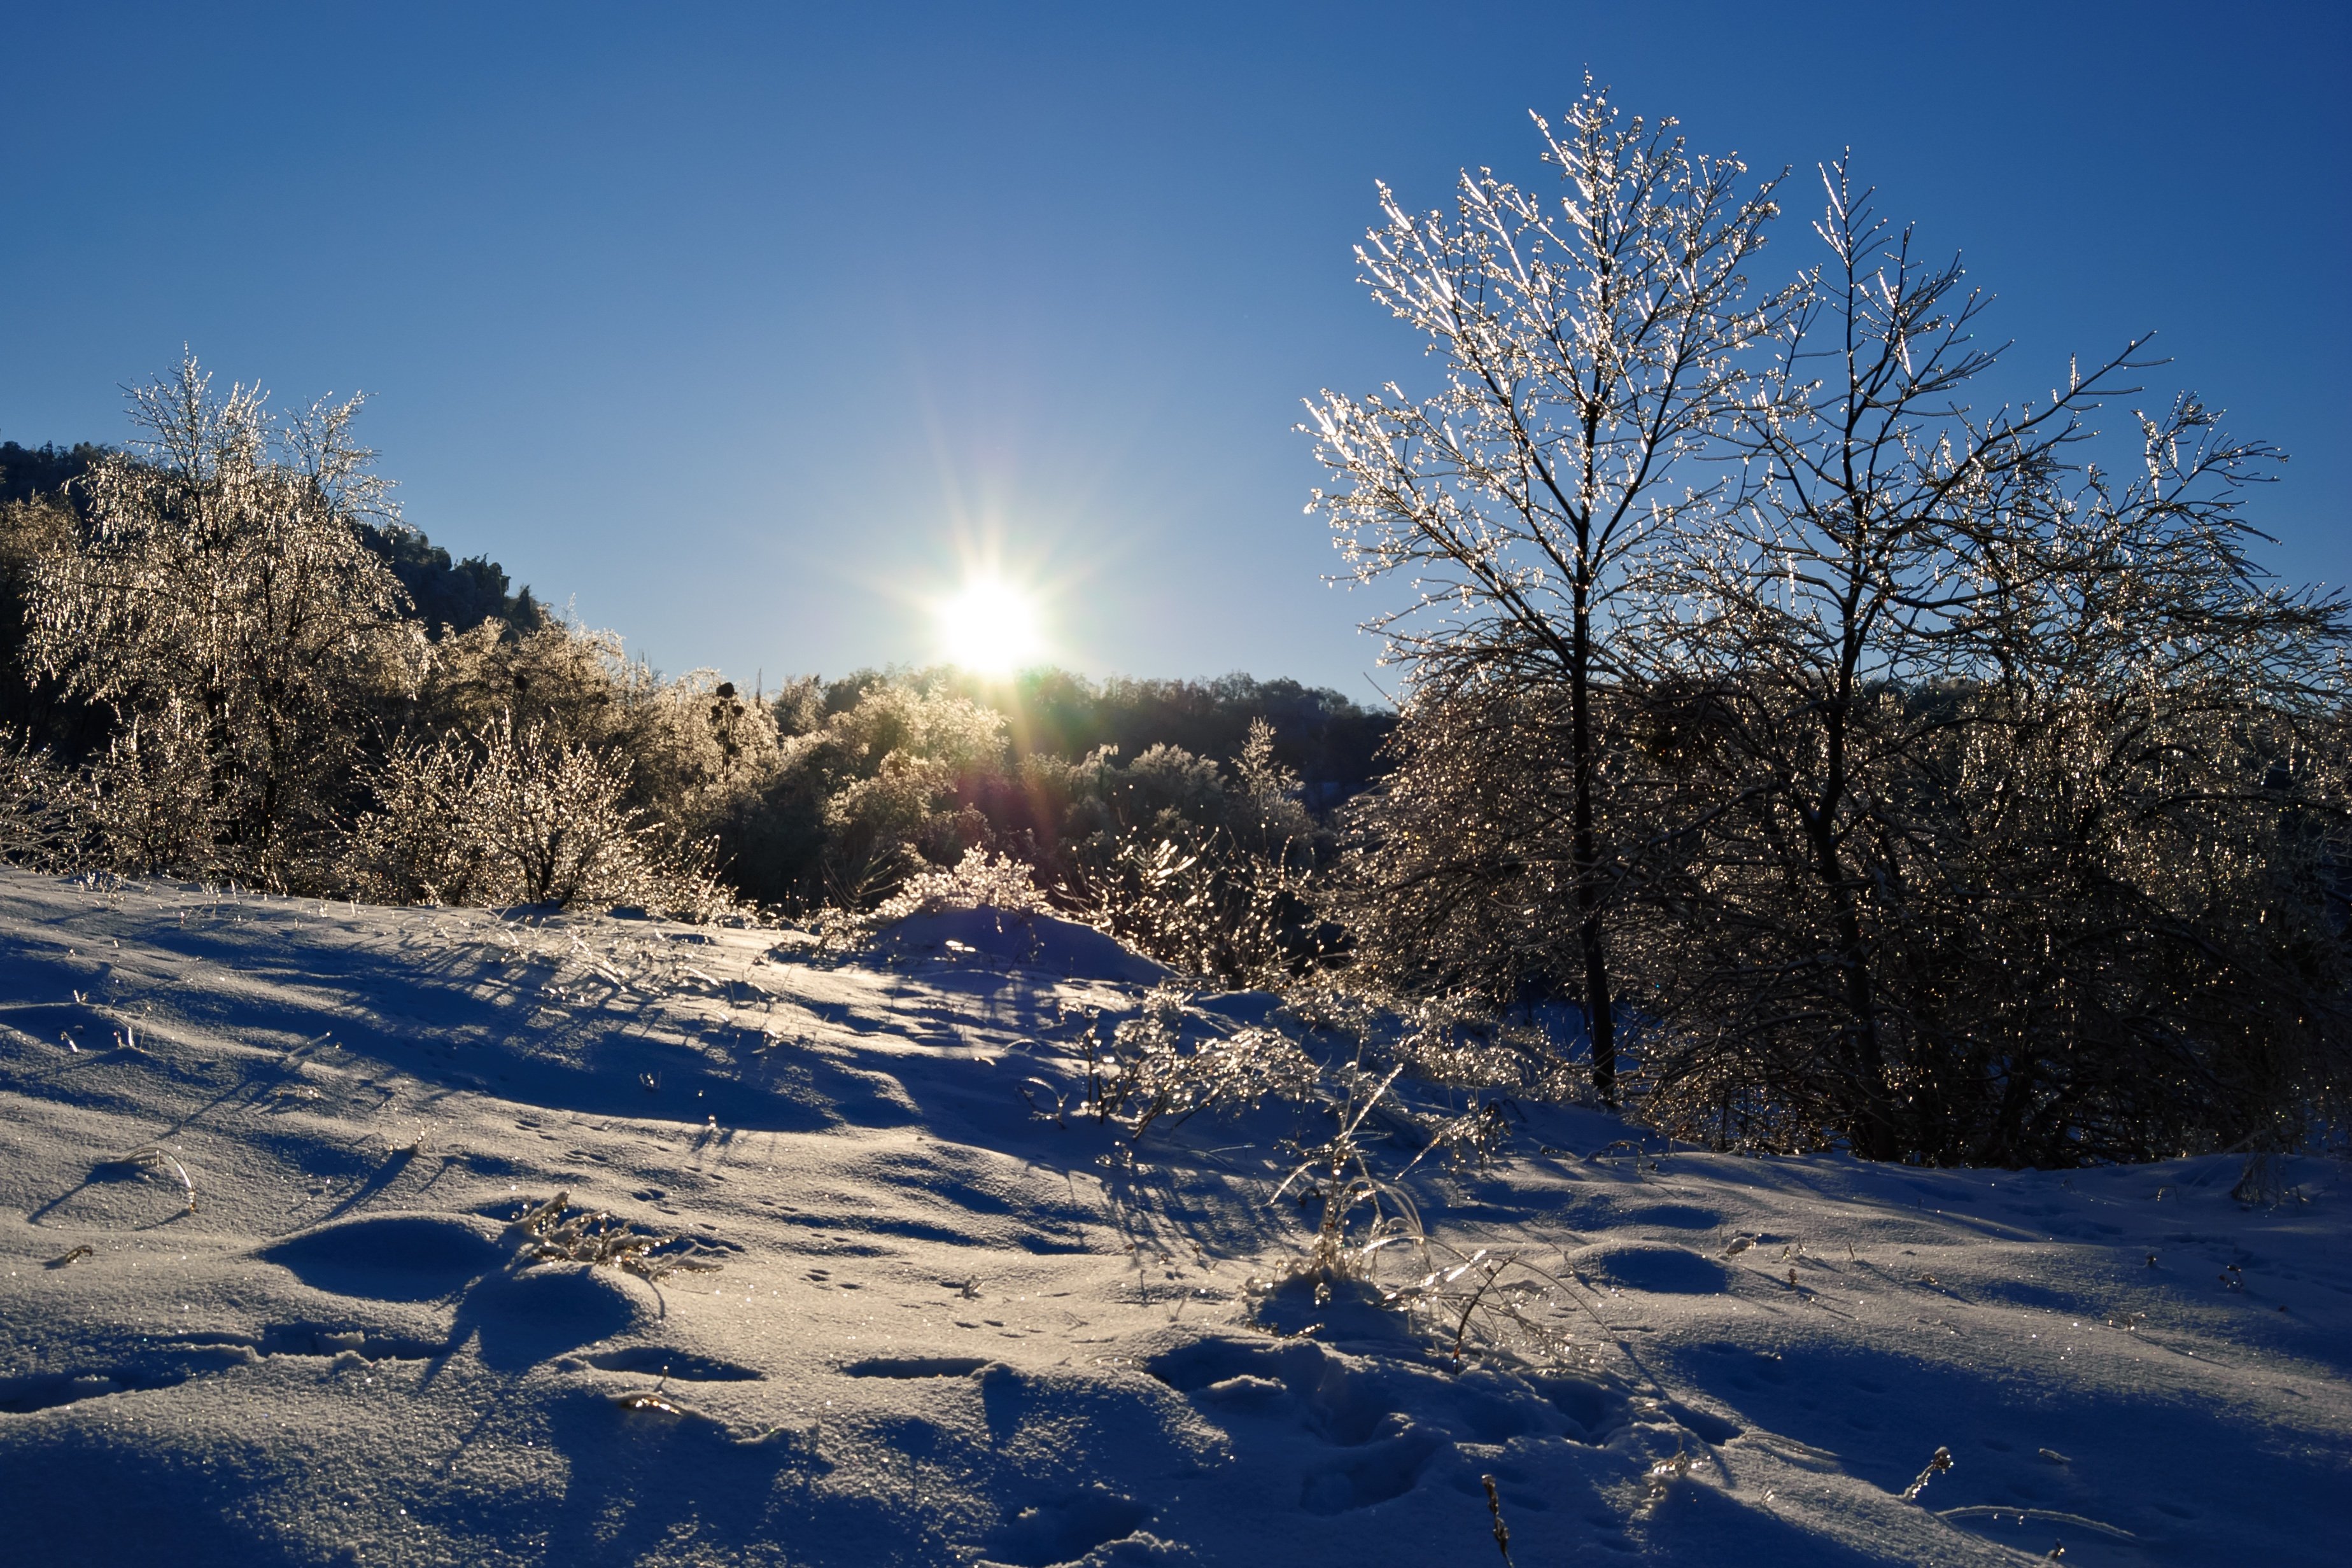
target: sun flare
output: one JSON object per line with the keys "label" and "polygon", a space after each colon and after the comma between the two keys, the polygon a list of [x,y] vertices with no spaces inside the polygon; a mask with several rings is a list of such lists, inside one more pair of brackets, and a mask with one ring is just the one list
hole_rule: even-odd
{"label": "sun flare", "polygon": [[1026,594],[993,577],[975,578],[939,607],[940,631],[944,653],[950,661],[969,670],[993,674],[1011,674],[1035,659],[1043,648],[1034,603]]}

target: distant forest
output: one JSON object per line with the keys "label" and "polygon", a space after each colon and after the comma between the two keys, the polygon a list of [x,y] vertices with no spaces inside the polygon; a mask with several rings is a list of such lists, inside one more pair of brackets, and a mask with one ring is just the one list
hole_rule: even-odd
{"label": "distant forest", "polygon": [[[1111,678],[1099,682],[1051,666],[985,681],[949,669],[859,670],[837,678],[814,677],[786,688],[799,695],[814,686],[827,713],[846,712],[869,690],[898,684],[966,698],[1003,716],[1012,753],[1079,759],[1106,747],[1130,758],[1162,745],[1226,764],[1243,756],[1255,721],[1273,727],[1275,758],[1299,775],[1307,800],[1327,810],[1362,790],[1379,775],[1381,747],[1396,727],[1392,710],[1362,706],[1336,690],[1234,673],[1210,679]],[[541,631],[555,618],[529,585],[513,588],[505,568],[484,554],[457,559],[416,528],[362,520],[355,530],[408,595],[407,612],[434,641],[499,622],[502,637],[514,641]],[[110,449],[97,444],[27,446],[0,442],[0,507],[25,503],[85,512],[88,506],[68,487]],[[23,616],[13,600],[5,629],[6,669],[22,671]]]}
{"label": "distant forest", "polygon": [[[666,680],[610,634],[563,622],[486,555],[457,559],[394,515],[359,472],[304,478],[266,455],[268,415],[219,404],[204,419],[255,422],[241,448],[174,468],[168,455],[218,435],[152,427],[141,449],[0,445],[0,716],[16,731],[18,857],[235,876],[271,885],[449,902],[641,903],[692,915],[740,901],[788,913],[871,910],[924,869],[1010,856],[1066,908],[1098,912],[1123,889],[1133,903],[1255,907],[1256,946],[1210,942],[1234,976],[1276,950],[1307,958],[1333,934],[1296,894],[1224,870],[1245,839],[1262,862],[1301,873],[1331,861],[1334,811],[1377,779],[1397,716],[1289,679],[1089,679],[1051,667],[986,680],[950,668],[866,670],[749,692],[707,670]],[[289,553],[312,571],[313,626],[289,616],[283,585]],[[228,630],[173,616],[195,596],[233,607]],[[299,491],[271,517],[254,495],[282,480]]]}

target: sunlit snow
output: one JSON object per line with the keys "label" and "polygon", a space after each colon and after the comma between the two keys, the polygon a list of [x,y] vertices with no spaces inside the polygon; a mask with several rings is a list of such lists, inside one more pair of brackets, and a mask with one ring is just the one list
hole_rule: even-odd
{"label": "sunlit snow", "polygon": [[[1519,1298],[1550,1343],[1473,1343],[1457,1367],[1444,1324],[1408,1322],[1360,1295],[1254,1294],[1310,1237],[1296,1192],[1275,1204],[1296,1112],[1153,1132],[1133,1156],[1082,1111],[1087,1015],[1132,1011],[1161,971],[1094,934],[1044,917],[934,916],[845,961],[782,932],[364,906],[3,873],[0,896],[0,1536],[12,1562],[111,1563],[1412,1564],[1498,1562],[1483,1478],[1492,1477],[1516,1563],[2323,1563],[2337,1552],[2352,1480],[2352,1238],[2339,1164],[2288,1160],[2244,1188],[2238,1156],[2069,1174],[1899,1169],[1834,1157],[1752,1160],[1668,1148],[1601,1113],[1516,1105],[1504,1155],[1484,1168],[1424,1160],[1410,1179],[1430,1228],[1457,1248],[1508,1250],[1559,1281]],[[562,1194],[619,1238],[682,1237],[624,1267],[532,1260],[556,1222],[508,1223]],[[1271,998],[1195,998],[1199,1019],[1265,1018]]]}

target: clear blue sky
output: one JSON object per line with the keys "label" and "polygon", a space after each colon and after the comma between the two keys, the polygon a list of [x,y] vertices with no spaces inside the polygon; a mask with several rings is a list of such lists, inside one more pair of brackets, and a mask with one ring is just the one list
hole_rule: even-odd
{"label": "clear blue sky", "polygon": [[[1851,144],[1889,213],[1916,217],[1930,247],[1963,250],[2025,389],[2150,327],[2178,362],[2157,384],[2191,384],[2294,456],[2262,504],[2285,574],[2352,580],[2346,291],[2352,8],[2337,5],[16,5],[0,14],[7,215],[0,240],[0,438],[121,440],[120,385],[163,371],[185,340],[223,376],[262,381],[286,403],[361,387],[375,397],[364,424],[415,524],[458,554],[484,551],[671,672],[709,664],[740,678],[928,658],[934,643],[918,597],[950,586],[973,539],[997,538],[1009,568],[1056,585],[1052,630],[1062,663],[1095,673],[1290,674],[1370,695],[1363,598],[1322,586],[1336,559],[1302,500],[1318,476],[1295,424],[1304,395],[1419,373],[1419,350],[1361,298],[1350,259],[1381,177],[1428,206],[1465,163],[1539,178],[1525,112],[1571,99],[1588,65],[1630,110],[1679,115],[1696,147],[1803,169]],[[1793,209],[1771,258],[1790,270],[1810,257]]]}

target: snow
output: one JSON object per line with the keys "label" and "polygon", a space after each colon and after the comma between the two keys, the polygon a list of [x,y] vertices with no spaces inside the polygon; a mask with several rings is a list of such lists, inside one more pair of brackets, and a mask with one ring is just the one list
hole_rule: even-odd
{"label": "snow", "polygon": [[[1313,1239],[1279,1139],[1323,1136],[1291,1109],[1150,1133],[1137,1151],[1077,1110],[1089,1015],[1134,1011],[1162,972],[1094,934],[1041,915],[929,915],[846,961],[785,933],[620,919],[404,910],[0,873],[0,1539],[22,1563],[1386,1563],[1498,1562],[1482,1477],[1492,1475],[1517,1563],[2298,1563],[2331,1561],[2352,1518],[2352,1256],[2340,1163],[2284,1161],[2273,1201],[2238,1202],[2235,1157],[2066,1174],[1895,1169],[1835,1158],[1748,1160],[1666,1146],[1598,1112],[1525,1106],[1503,1156],[1484,1167],[1424,1159],[1407,1179],[1433,1238],[1529,1262],[1505,1287],[1553,1347],[1470,1339],[1457,1367],[1449,1324],[1408,1320],[1360,1290],[1264,1285]],[[510,1219],[559,1194],[630,1223],[677,1272],[527,1259]],[[1259,1022],[1263,995],[1198,999],[1199,1019]]]}

